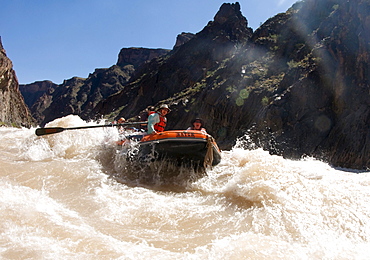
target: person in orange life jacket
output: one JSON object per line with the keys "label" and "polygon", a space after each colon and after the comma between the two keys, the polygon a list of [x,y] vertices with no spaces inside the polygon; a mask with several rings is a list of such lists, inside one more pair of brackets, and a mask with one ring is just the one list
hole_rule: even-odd
{"label": "person in orange life jacket", "polygon": [[197,118],[193,120],[192,120],[191,124],[193,125],[186,130],[196,130],[204,132],[202,133],[207,133],[205,128],[203,128],[203,120],[199,118]]}
{"label": "person in orange life jacket", "polygon": [[147,133],[150,134],[154,134],[158,132],[163,132],[166,126],[167,120],[165,116],[170,112],[168,105],[164,104],[162,105],[161,105],[157,112],[150,114],[148,118],[148,129]]}

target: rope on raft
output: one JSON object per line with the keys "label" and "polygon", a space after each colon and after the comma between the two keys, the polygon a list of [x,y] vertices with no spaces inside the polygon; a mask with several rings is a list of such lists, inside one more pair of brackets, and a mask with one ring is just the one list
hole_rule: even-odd
{"label": "rope on raft", "polygon": [[213,143],[213,137],[209,135],[207,137],[207,151],[204,159],[204,163],[203,164],[204,168],[211,167],[213,162],[213,146],[212,141]]}

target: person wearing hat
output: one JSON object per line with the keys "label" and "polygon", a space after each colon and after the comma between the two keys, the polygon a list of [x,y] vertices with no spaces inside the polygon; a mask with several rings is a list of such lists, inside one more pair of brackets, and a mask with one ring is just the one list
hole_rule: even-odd
{"label": "person wearing hat", "polygon": [[125,118],[121,117],[117,122],[118,124],[122,124],[126,122]]}
{"label": "person wearing hat", "polygon": [[158,132],[163,132],[166,126],[167,120],[165,116],[170,112],[168,105],[164,104],[159,107],[159,108],[156,112],[149,115],[148,120],[148,129],[147,133],[150,134],[154,134]]}
{"label": "person wearing hat", "polygon": [[205,128],[203,128],[203,120],[199,118],[195,118],[191,123],[193,125],[186,130],[196,130],[201,131],[205,133],[207,133]]}
{"label": "person wearing hat", "polygon": [[[119,134],[123,134],[125,130],[126,129],[122,126],[124,125],[120,125],[119,127],[118,125],[118,130]],[[126,119],[122,117],[121,118],[120,117],[116,123],[119,124],[124,124],[126,121]]]}
{"label": "person wearing hat", "polygon": [[[143,111],[142,111],[138,117],[139,120],[145,122],[143,121],[148,121],[148,117],[152,114],[155,113],[155,107],[153,106],[149,106]],[[143,131],[147,132],[147,123],[143,123],[145,124],[141,124],[140,127]]]}

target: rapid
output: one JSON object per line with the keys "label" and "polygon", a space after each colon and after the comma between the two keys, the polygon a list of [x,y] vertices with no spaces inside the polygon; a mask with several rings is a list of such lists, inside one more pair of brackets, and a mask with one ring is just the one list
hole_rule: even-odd
{"label": "rapid", "polygon": [[[169,182],[151,175],[150,181],[142,181],[126,166],[123,158],[115,143],[118,137],[117,128],[101,128],[67,131],[51,135],[36,137],[34,129],[0,128],[0,218],[0,259],[223,259],[370,259],[370,172],[357,172],[346,169],[336,169],[323,162],[308,158],[297,161],[288,160],[259,149],[246,149],[242,142],[229,151],[222,151],[222,162],[203,175],[193,179],[191,172],[183,172]],[[48,126],[74,127],[97,124],[84,122],[78,116],[68,116],[51,122]]]}

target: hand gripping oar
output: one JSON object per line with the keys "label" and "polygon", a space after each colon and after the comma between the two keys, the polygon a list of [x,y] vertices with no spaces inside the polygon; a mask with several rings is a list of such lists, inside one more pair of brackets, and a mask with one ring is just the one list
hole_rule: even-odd
{"label": "hand gripping oar", "polygon": [[52,127],[42,128],[38,128],[35,130],[35,134],[38,136],[47,135],[62,132],[66,130],[73,130],[90,128],[105,127],[121,126],[134,125],[146,124],[148,122],[128,122],[126,123],[115,124],[99,125],[90,126],[76,127],[65,128],[59,127]]}

